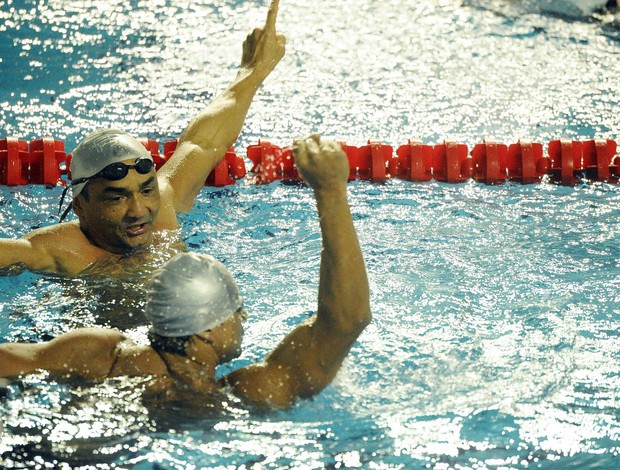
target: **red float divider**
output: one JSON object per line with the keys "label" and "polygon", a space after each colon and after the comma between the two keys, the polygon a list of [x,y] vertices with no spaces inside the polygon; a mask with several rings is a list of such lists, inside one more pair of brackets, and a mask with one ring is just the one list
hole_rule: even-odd
{"label": "red float divider", "polygon": [[301,178],[294,163],[293,152],[291,147],[286,147],[282,148],[273,144],[265,140],[259,140],[259,144],[247,146],[247,157],[252,161],[253,165],[250,171],[253,175],[254,183],[265,184],[278,180],[299,180]]}
{"label": "red float divider", "polygon": [[[158,141],[153,140],[146,137],[139,137],[137,140],[149,151],[157,169],[161,168],[167,159],[165,155],[165,148],[163,156],[159,151],[159,145]],[[174,141],[174,146],[176,149],[176,141]]]}
{"label": "red float divider", "polygon": [[548,172],[550,164],[548,157],[543,155],[543,147],[541,143],[525,141],[521,141],[508,147],[507,160],[508,179],[515,181],[519,181],[524,184],[539,182],[542,178]]}
{"label": "red float divider", "polygon": [[358,178],[362,180],[369,180],[375,182],[384,182],[390,174],[390,170],[396,173],[397,161],[393,156],[393,147],[388,145],[383,144],[379,141],[368,140],[368,145],[357,148],[357,170]]}
{"label": "red float divider", "polygon": [[227,151],[224,157],[216,166],[209,175],[205,183],[206,186],[216,186],[218,187],[235,184],[235,180],[243,178],[246,174],[245,169],[245,165],[242,158],[236,154],[233,147],[230,147]]}
{"label": "red float divider", "polygon": [[348,145],[344,142],[340,142],[340,144],[347,157],[349,165],[349,172],[348,181],[352,181],[357,178],[358,160],[358,151],[359,151],[358,147]]}
{"label": "red float divider", "polygon": [[44,137],[46,138],[30,141],[29,168],[29,183],[34,184],[57,185],[66,185],[65,181],[61,180],[61,176],[64,172],[60,166],[67,161],[67,157],[64,147],[64,142],[48,137]]}
{"label": "red float divider", "polygon": [[472,175],[475,180],[481,182],[488,184],[501,184],[505,182],[507,178],[507,157],[508,149],[506,145],[493,142],[487,142],[486,140],[481,144],[477,144],[471,152],[472,158],[473,170]]}
{"label": "red float divider", "polygon": [[[215,167],[207,177],[205,181],[205,186],[223,186],[235,184],[235,180],[243,178],[246,174],[243,159],[235,153],[233,147],[230,147],[223,158]],[[178,143],[178,139],[173,141],[168,141],[164,143],[164,152],[163,156],[160,155],[157,161],[153,155],[157,169],[161,168],[173,155]]]}
{"label": "red float divider", "polygon": [[14,186],[28,184],[28,163],[29,155],[27,142],[13,137],[8,137],[0,141],[0,185]]}
{"label": "red float divider", "polygon": [[458,183],[463,182],[472,177],[473,168],[472,159],[468,157],[468,147],[464,144],[458,144],[454,142],[443,142],[445,143],[434,146],[433,151],[433,176],[435,180],[451,183]]}
{"label": "red float divider", "polygon": [[548,149],[550,164],[549,172],[552,178],[559,181],[565,185],[574,185],[576,181],[576,173],[583,170],[583,160],[582,156],[583,150],[583,144],[578,141],[573,141],[566,139],[549,141]]}
{"label": "red float divider", "polygon": [[596,139],[587,141],[583,143],[583,167],[588,178],[600,181],[609,181],[612,177],[612,162],[616,153],[617,145],[615,141],[609,140]]}
{"label": "red float divider", "polygon": [[397,149],[398,167],[395,174],[400,178],[415,182],[425,182],[430,181],[433,177],[432,170],[433,150],[432,146],[423,144],[418,141],[413,141],[409,139],[407,144],[402,145]]}
{"label": "red float divider", "polygon": [[[620,156],[616,156],[617,146],[616,141],[600,139],[585,141],[555,140],[548,143],[549,156],[544,156],[542,144],[523,141],[510,145],[485,141],[476,145],[469,156],[467,145],[447,142],[433,146],[409,139],[407,144],[399,146],[395,155],[391,146],[370,140],[367,145],[357,147],[340,142],[349,162],[349,180],[359,179],[381,182],[390,177],[397,177],[413,181],[427,181],[434,180],[458,184],[470,178],[489,184],[499,184],[507,179],[527,183],[539,182],[545,174],[564,184],[572,185],[581,173],[589,179],[617,183],[620,178]],[[44,184],[48,185],[65,184],[60,175],[70,174],[71,155],[65,155],[64,142],[48,137],[29,142],[10,137],[0,140],[0,185]],[[253,182],[266,183],[278,180],[301,180],[295,164],[291,147],[280,147],[259,139],[259,144],[249,146],[247,155],[252,162]],[[246,176],[245,161],[230,148],[205,181],[205,185],[220,186],[234,184],[236,180]],[[139,139],[154,159],[157,169],[161,168],[176,150],[178,140],[163,143],[164,152],[160,155],[158,142],[143,137]],[[66,161],[66,168],[60,168]]]}
{"label": "red float divider", "polygon": [[283,147],[281,156],[282,180],[300,180],[301,177],[299,173],[295,164],[292,147]]}
{"label": "red float divider", "polygon": [[615,182],[617,183],[620,179],[620,155],[619,155],[612,159],[610,166],[610,173],[612,177],[609,182]]}

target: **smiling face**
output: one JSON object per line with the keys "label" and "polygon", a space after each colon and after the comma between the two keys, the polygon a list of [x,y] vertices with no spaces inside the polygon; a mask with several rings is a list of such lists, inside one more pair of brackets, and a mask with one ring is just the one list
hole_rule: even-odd
{"label": "smiling face", "polygon": [[[126,177],[117,181],[110,181],[103,178],[96,178],[89,182],[83,192],[73,200],[74,210],[80,221],[80,227],[93,244],[112,253],[125,254],[151,244],[153,239],[153,226],[160,208],[160,195],[155,169],[146,174],[140,174],[134,169],[130,169]],[[127,164],[134,164],[134,159],[123,161]]]}

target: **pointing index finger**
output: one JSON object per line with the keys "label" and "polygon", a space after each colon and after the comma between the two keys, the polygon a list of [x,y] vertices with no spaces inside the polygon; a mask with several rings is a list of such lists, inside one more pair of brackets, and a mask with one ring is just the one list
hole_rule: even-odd
{"label": "pointing index finger", "polygon": [[271,4],[268,11],[265,26],[265,30],[271,30],[275,31],[276,20],[278,12],[279,4],[279,0],[272,0]]}

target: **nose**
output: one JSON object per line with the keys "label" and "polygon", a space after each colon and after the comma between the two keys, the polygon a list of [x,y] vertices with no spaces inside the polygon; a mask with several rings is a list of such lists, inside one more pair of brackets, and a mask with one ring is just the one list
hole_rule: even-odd
{"label": "nose", "polygon": [[127,216],[134,219],[138,219],[142,218],[148,214],[150,210],[147,203],[143,197],[139,194],[133,194],[129,199],[129,203],[127,211]]}

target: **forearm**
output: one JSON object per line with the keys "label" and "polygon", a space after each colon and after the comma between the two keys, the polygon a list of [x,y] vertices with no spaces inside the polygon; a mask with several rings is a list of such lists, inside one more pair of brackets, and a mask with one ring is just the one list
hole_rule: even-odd
{"label": "forearm", "polygon": [[253,98],[263,81],[271,72],[285,53],[285,37],[276,34],[275,23],[279,4],[278,0],[273,0],[268,13],[264,29],[256,29],[244,40],[241,67],[234,81],[197,116],[189,124],[180,137],[178,145],[172,158],[158,172],[162,180],[167,180],[173,190],[173,205],[176,212],[185,212],[191,208],[208,175],[224,156],[228,148],[234,144],[240,132]]}
{"label": "forearm", "polygon": [[182,134],[173,156],[161,169],[158,174],[169,182],[173,190],[173,206],[178,213],[190,210],[208,175],[223,158],[227,150],[236,141],[253,98],[262,81],[260,77],[243,67],[233,83],[210,103],[197,117],[192,120]]}
{"label": "forearm", "polygon": [[371,319],[369,303],[369,287],[365,265],[347,200],[346,184],[341,187],[327,190],[315,190],[323,243],[321,258],[319,292],[319,315],[329,316],[328,321],[345,331],[358,335]]}
{"label": "forearm", "polygon": [[179,140],[179,145],[189,142],[207,150],[218,149],[223,153],[236,141],[252,101],[264,78],[255,70],[248,68],[242,68],[234,81],[197,116],[192,120],[182,134]]}
{"label": "forearm", "polygon": [[273,0],[269,8],[266,21],[263,29],[256,28],[244,41],[241,68],[232,84],[219,96],[212,102],[210,106],[192,121],[181,137],[180,142],[190,141],[205,149],[222,148],[224,151],[234,143],[240,133],[243,122],[256,91],[281,59],[285,52],[285,37],[277,34],[275,24],[280,0]]}

